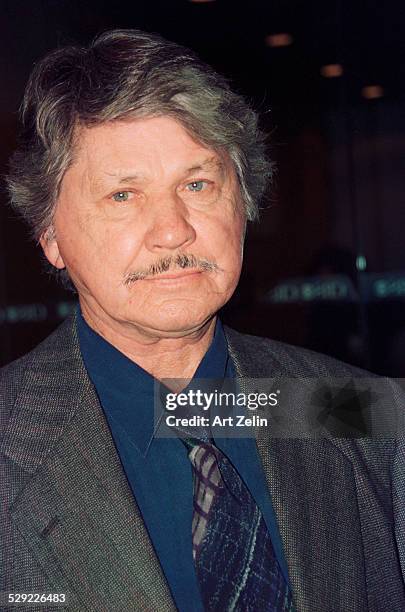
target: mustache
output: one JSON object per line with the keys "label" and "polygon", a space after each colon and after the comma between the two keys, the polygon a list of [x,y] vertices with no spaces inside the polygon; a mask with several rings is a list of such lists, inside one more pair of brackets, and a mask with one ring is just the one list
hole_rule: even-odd
{"label": "mustache", "polygon": [[212,272],[217,272],[221,270],[215,261],[204,258],[200,258],[190,254],[177,254],[179,255],[165,257],[152,264],[146,269],[133,271],[124,276],[124,285],[129,285],[134,282],[150,277],[156,276],[170,270],[192,268],[198,270]]}

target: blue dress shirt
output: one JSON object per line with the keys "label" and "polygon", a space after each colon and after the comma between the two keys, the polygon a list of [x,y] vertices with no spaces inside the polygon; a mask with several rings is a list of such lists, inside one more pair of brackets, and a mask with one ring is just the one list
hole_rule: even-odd
{"label": "blue dress shirt", "polygon": [[[182,612],[202,612],[203,608],[192,553],[191,527],[193,508],[193,479],[191,466],[184,444],[177,438],[162,438],[155,436],[153,403],[155,379],[147,372],[119,351],[88,326],[79,311],[77,321],[81,352],[88,374],[94,385],[111,431],[124,470],[177,607]],[[287,568],[277,525],[255,441],[251,438],[214,438],[218,448],[228,456],[244,481],[262,512],[271,536],[274,549],[284,575],[288,581]],[[216,379],[235,377],[235,369],[229,356],[226,340],[221,324],[218,320],[212,342],[193,378]]]}

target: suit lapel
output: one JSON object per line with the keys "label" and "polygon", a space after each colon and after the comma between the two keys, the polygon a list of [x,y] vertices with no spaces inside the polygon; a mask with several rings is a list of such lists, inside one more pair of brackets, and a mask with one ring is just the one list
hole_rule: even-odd
{"label": "suit lapel", "polygon": [[[3,443],[3,452],[33,476],[11,505],[10,513],[47,577],[49,584],[70,593],[72,609],[89,610],[111,610],[112,600],[124,610],[175,610],[168,586],[125,477],[100,405],[82,362],[75,332],[75,321],[69,320],[44,344],[39,356],[27,370]],[[46,401],[40,401],[42,394]]]}
{"label": "suit lapel", "polygon": [[[353,512],[357,505],[357,493],[352,464],[331,440],[275,439],[266,428],[257,428],[255,433],[257,444],[276,517],[286,559],[295,602],[298,610],[331,612],[337,610],[363,611],[368,609],[365,585],[363,548],[359,515]],[[249,392],[249,379],[294,377],[294,367],[290,370],[267,352],[266,360],[261,361],[259,355],[244,345],[244,337],[226,328],[229,349],[239,375],[244,378],[245,392]]]}
{"label": "suit lapel", "polygon": [[357,506],[357,494],[351,466],[344,456],[334,450],[328,441],[266,439],[262,431],[258,433],[257,442],[284,548],[295,601],[299,610],[322,610],[326,612],[334,610],[368,610],[365,585],[363,549],[359,516],[353,511]]}

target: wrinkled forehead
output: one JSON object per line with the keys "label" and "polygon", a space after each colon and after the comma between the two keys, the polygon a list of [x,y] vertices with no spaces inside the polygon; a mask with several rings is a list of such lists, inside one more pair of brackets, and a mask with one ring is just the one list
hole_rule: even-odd
{"label": "wrinkled forehead", "polygon": [[90,126],[78,125],[74,137],[74,153],[71,166],[80,166],[93,175],[99,175],[107,172],[122,177],[127,176],[134,177],[148,171],[161,169],[168,173],[189,173],[200,171],[214,173],[222,177],[236,177],[234,165],[228,152],[203,142],[182,125],[179,121],[168,116],[129,118],[105,122]]}

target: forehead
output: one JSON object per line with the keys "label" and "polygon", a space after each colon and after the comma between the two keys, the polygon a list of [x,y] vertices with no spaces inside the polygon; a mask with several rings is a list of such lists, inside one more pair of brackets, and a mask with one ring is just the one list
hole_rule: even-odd
{"label": "forehead", "polygon": [[167,173],[200,167],[204,163],[204,169],[215,171],[231,170],[232,165],[228,156],[204,145],[195,138],[177,121],[169,117],[158,117],[127,120],[119,120],[108,122],[89,128],[81,127],[76,134],[76,145],[73,165],[81,167],[92,173],[100,173],[114,170],[124,174],[128,171],[137,171],[141,173],[150,168]]}

